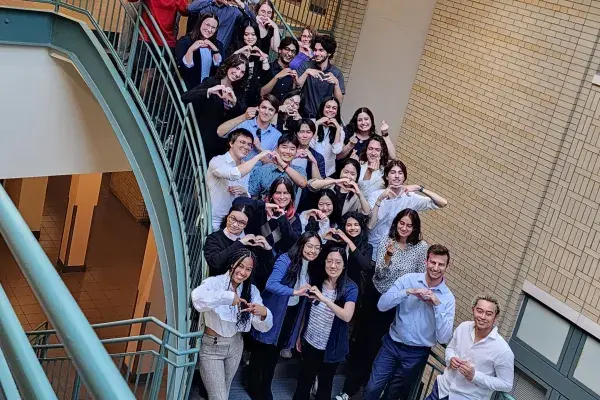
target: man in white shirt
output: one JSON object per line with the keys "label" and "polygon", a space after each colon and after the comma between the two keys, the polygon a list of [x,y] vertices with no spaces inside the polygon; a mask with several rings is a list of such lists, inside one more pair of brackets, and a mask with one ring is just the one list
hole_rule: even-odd
{"label": "man in white shirt", "polygon": [[227,214],[235,198],[241,196],[248,196],[248,184],[249,174],[258,161],[272,153],[269,151],[264,151],[245,162],[241,161],[252,151],[254,138],[252,134],[246,129],[237,129],[231,132],[229,139],[229,149],[227,153],[215,157],[209,162],[208,171],[206,179],[212,206],[212,224],[215,231],[219,229],[222,220]]}
{"label": "man in white shirt", "polygon": [[473,314],[474,320],[461,323],[456,329],[446,350],[445,357],[447,367],[442,375],[438,376],[431,393],[426,400],[489,400],[495,391],[506,392],[512,390],[514,375],[514,354],[507,343],[498,332],[498,328],[494,325],[500,312],[499,303],[495,297],[488,295],[478,295],[473,301]]}
{"label": "man in white shirt", "polygon": [[408,208],[419,211],[442,208],[447,205],[447,200],[432,191],[426,189],[420,185],[403,185],[407,177],[407,170],[405,164],[399,160],[392,160],[384,167],[383,177],[385,189],[378,190],[372,193],[369,199],[372,212],[368,224],[370,230],[369,237],[369,242],[373,247],[373,261],[376,261],[377,254],[379,243],[385,242],[385,237],[388,235],[391,224],[396,215],[401,211]]}

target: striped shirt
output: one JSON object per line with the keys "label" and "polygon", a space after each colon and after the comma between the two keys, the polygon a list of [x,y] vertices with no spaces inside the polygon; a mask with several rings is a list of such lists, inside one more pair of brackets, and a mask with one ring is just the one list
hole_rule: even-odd
{"label": "striped shirt", "polygon": [[[318,302],[320,304],[311,306],[308,324],[304,335],[304,339],[315,348],[319,350],[325,350],[327,345],[335,316],[334,312],[326,305],[322,302]],[[330,290],[323,287],[322,294],[327,298],[333,301],[335,301],[337,294],[337,290]]]}

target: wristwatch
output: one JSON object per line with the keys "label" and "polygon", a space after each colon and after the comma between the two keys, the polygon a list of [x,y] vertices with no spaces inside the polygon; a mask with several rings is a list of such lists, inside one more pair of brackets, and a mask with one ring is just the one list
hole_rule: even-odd
{"label": "wristwatch", "polygon": [[383,130],[381,133],[382,138],[383,137],[387,137],[389,136],[389,132],[387,131],[384,132]]}
{"label": "wristwatch", "polygon": [[423,192],[424,188],[424,186],[420,185],[420,187],[419,192]]}

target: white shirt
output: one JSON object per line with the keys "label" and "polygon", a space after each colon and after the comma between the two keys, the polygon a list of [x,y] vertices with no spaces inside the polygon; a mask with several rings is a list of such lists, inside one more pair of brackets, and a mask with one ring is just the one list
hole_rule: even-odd
{"label": "white shirt", "polygon": [[[514,376],[514,354],[495,326],[486,338],[474,344],[475,334],[475,326],[473,321],[467,321],[460,324],[456,329],[445,353],[446,368],[443,374],[437,377],[439,397],[449,396],[449,400],[486,400],[490,399],[494,391],[508,392],[512,389]],[[449,367],[450,361],[454,357],[473,362],[475,369],[475,374],[472,382],[468,381],[460,372]]]}
{"label": "white shirt", "polygon": [[[372,258],[375,262],[378,252],[379,243],[384,243],[392,222],[396,215],[404,209],[409,208],[417,211],[421,211],[433,209],[438,209],[438,207],[431,198],[414,193],[407,193],[390,200],[386,199],[382,201],[378,211],[378,219],[374,227],[369,234],[369,242],[373,247],[373,254]],[[372,210],[378,198],[382,194],[385,189],[381,189],[372,193],[369,199],[369,202]]]}
{"label": "white shirt", "polygon": [[[298,290],[301,287],[309,283],[308,266],[308,261],[303,258],[300,274],[298,278],[294,287],[294,290]],[[288,306],[295,306],[299,303],[300,297],[298,296],[291,296],[288,301]]]}
{"label": "white shirt", "polygon": [[371,176],[369,180],[364,180],[364,178],[368,169],[368,162],[360,162],[360,167],[361,167],[359,176],[358,185],[363,194],[365,198],[369,198],[371,194],[377,191],[385,188],[385,184],[383,180],[383,167],[377,170],[372,171]]}
{"label": "white shirt", "polygon": [[[319,228],[318,234],[319,234],[323,243],[326,241],[323,237],[329,230],[331,227],[329,218],[325,217],[323,220],[317,221]],[[300,220],[303,234],[309,221],[309,214],[310,210],[306,210],[300,214]]]}
{"label": "white shirt", "polygon": [[222,220],[227,214],[231,206],[235,196],[229,193],[228,186],[240,186],[248,191],[249,174],[243,177],[234,160],[229,152],[226,153],[215,157],[209,162],[208,171],[206,179],[206,185],[208,189],[211,201],[212,211],[212,220],[213,230],[218,230]]}
{"label": "white shirt", "polygon": [[323,126],[324,137],[322,142],[318,142],[318,136],[316,133],[310,143],[310,147],[317,151],[324,157],[325,163],[325,169],[326,177],[332,176],[336,169],[336,155],[341,153],[344,147],[345,133],[343,128],[341,128],[340,141],[331,144],[329,138],[330,128],[326,126]]}
{"label": "white shirt", "polygon": [[[238,332],[249,332],[252,325],[257,331],[266,332],[270,330],[273,324],[273,316],[269,309],[267,309],[267,316],[263,321],[260,316],[252,315],[247,324],[239,329],[237,328],[238,314],[241,312],[239,306],[231,306],[234,299],[234,293],[231,289],[230,282],[230,276],[228,271],[228,273],[205,279],[200,286],[196,288],[192,291],[191,296],[194,308],[199,312],[204,313],[205,325],[223,337],[232,337]],[[258,290],[254,285],[251,285],[251,301],[256,304],[263,305],[262,299]],[[242,287],[240,284],[237,289],[237,295],[241,297]]]}

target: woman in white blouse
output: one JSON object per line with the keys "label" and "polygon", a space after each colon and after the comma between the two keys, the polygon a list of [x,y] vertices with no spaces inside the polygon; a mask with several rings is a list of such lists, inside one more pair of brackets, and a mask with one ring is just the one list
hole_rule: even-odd
{"label": "woman in white blouse", "polygon": [[368,199],[372,193],[385,187],[383,179],[383,171],[390,158],[387,147],[383,138],[379,136],[371,137],[363,149],[359,157],[359,161],[361,167],[358,184],[365,197]]}
{"label": "woman in white blouse", "polygon": [[228,400],[231,383],[239,365],[243,351],[243,342],[241,332],[248,332],[251,327],[261,332],[266,332],[270,330],[273,324],[273,318],[271,312],[264,306],[258,289],[251,283],[252,273],[257,262],[253,253],[247,249],[240,249],[230,256],[230,269],[226,274],[208,278],[202,282],[200,286],[193,290],[191,295],[194,308],[204,316],[205,326],[199,358],[200,372],[210,400]]}
{"label": "woman in white blouse", "polygon": [[315,123],[317,127],[317,131],[309,146],[320,153],[325,158],[325,171],[327,178],[336,172],[336,157],[342,150],[345,136],[340,113],[341,108],[338,100],[333,96],[325,99],[320,106]]}

